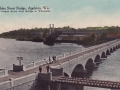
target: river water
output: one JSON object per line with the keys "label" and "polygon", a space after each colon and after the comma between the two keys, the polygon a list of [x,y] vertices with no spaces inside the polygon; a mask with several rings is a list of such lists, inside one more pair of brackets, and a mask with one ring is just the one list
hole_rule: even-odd
{"label": "river water", "polygon": [[53,46],[49,46],[42,44],[44,43],[39,43],[27,41],[17,41],[13,39],[6,39],[0,38],[0,69],[5,69],[3,68],[12,69],[12,65],[14,64],[18,64],[20,62],[17,59],[17,57],[23,57],[23,65],[26,64],[27,64],[38,61],[43,60],[48,57],[50,56],[51,57],[54,55],[61,55],[61,54],[69,52],[80,49],[81,51],[84,47],[81,46],[76,44],[67,44],[69,43],[56,44]]}
{"label": "river water", "polygon": [[[18,57],[23,57],[23,64],[29,64],[29,63],[42,60],[47,57],[54,55],[60,55],[64,53],[70,52],[76,50],[82,50],[85,48],[80,45],[74,44],[63,43],[61,44],[56,44],[53,46],[49,46],[42,44],[44,43],[40,43],[25,41],[17,41],[13,39],[6,39],[0,38],[0,69],[5,69],[3,68],[12,69],[12,64],[18,64],[17,56]],[[103,80],[120,81],[120,49],[119,49],[113,53],[111,54],[113,55],[108,56],[108,58],[102,63],[98,66],[97,71],[96,69],[90,77],[90,78],[95,79]],[[99,88],[89,87],[85,87],[84,86],[85,90],[111,90],[109,89]]]}

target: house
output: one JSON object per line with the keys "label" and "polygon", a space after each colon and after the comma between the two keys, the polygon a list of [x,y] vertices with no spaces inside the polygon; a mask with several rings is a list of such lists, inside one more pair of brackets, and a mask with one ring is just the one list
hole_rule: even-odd
{"label": "house", "polygon": [[108,40],[111,40],[120,38],[120,34],[108,34],[107,37]]}

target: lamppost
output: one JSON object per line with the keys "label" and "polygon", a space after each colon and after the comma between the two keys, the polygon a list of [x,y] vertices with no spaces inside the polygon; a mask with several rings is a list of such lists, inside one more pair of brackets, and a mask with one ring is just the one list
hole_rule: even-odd
{"label": "lamppost", "polygon": [[22,66],[21,60],[22,62],[23,58],[24,57],[17,57],[17,58],[19,61],[19,65]]}

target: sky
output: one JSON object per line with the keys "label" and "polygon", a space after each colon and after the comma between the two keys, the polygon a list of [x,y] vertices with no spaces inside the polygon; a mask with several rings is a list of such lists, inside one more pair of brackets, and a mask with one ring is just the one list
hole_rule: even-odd
{"label": "sky", "polygon": [[[69,26],[75,28],[95,27],[104,26],[120,26],[119,23],[120,25],[120,0],[0,0],[0,28],[0,33],[9,31],[14,30],[21,29],[19,28],[24,28],[28,29],[37,27],[38,28],[49,28],[49,24],[54,24],[55,27],[60,27]],[[50,10],[50,12],[19,12],[20,8],[18,11],[16,8],[17,7],[22,7],[26,8],[27,11],[29,7],[39,7],[43,9],[43,6],[47,6]],[[2,8],[6,8],[6,10],[9,8],[7,7],[14,8],[14,6],[16,11],[18,12],[11,12],[11,10],[8,10],[10,12],[1,12],[1,11],[5,11],[1,9]]]}

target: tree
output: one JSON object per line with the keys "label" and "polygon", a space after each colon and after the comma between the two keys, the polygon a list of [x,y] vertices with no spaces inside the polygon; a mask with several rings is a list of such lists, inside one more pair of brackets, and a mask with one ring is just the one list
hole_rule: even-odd
{"label": "tree", "polygon": [[105,40],[107,36],[105,32],[100,35],[100,40]]}
{"label": "tree", "polygon": [[96,38],[94,33],[91,33],[90,37],[91,41],[94,41],[95,39]]}

